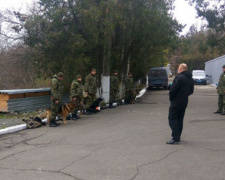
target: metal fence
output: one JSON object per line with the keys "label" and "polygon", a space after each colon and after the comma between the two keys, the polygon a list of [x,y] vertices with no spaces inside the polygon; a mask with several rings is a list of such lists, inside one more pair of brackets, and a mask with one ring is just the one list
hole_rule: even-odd
{"label": "metal fence", "polygon": [[[2,100],[0,99],[1,104],[6,103],[7,105],[7,111],[3,111],[6,112],[27,112],[36,111],[40,109],[46,109],[50,107],[51,105],[51,99],[50,92],[50,88],[42,88],[40,89],[28,89],[8,90],[0,90],[0,95],[9,95],[9,100],[7,97],[6,99],[8,100]],[[63,96],[63,102],[69,102],[69,96],[68,94]],[[47,95],[40,95],[42,94],[37,95],[36,93],[41,93],[43,92],[48,92]],[[25,96],[22,98],[17,98],[19,97],[13,98],[17,95],[21,96],[22,93]],[[26,95],[29,95],[27,98]],[[32,96],[33,94],[33,98]]]}

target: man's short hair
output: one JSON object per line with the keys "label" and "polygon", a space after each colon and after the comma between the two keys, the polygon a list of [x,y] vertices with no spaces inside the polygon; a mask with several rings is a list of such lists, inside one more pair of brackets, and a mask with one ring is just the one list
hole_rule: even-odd
{"label": "man's short hair", "polygon": [[187,65],[184,63],[180,64],[179,66],[182,70],[187,71],[188,69]]}

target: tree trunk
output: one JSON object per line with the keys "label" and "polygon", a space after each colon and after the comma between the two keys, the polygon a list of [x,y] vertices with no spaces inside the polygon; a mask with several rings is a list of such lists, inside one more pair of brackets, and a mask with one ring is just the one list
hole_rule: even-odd
{"label": "tree trunk", "polygon": [[107,104],[109,102],[110,94],[110,67],[111,55],[112,39],[110,25],[111,19],[108,8],[106,8],[106,18],[105,23],[106,21],[105,34],[104,51],[103,62],[103,66],[102,83],[102,96]]}

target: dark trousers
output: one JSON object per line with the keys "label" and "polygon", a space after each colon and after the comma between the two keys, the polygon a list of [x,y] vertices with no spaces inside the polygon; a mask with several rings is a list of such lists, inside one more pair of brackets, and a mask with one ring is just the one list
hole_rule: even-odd
{"label": "dark trousers", "polygon": [[182,133],[183,127],[183,121],[185,113],[186,107],[188,106],[182,107],[174,106],[170,106],[169,113],[169,124],[172,131],[172,136],[173,140],[178,141],[180,140],[180,137]]}

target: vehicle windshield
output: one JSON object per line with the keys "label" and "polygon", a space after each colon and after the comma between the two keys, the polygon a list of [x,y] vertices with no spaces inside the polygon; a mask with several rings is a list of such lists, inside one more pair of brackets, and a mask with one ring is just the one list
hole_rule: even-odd
{"label": "vehicle windshield", "polygon": [[205,73],[203,72],[193,72],[193,76],[205,76]]}
{"label": "vehicle windshield", "polygon": [[151,70],[150,72],[150,76],[153,77],[163,77],[167,76],[167,74],[165,70]]}

